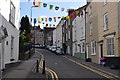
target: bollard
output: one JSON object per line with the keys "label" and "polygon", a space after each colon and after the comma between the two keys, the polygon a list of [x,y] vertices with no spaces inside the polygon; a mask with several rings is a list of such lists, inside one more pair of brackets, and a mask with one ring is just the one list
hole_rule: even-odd
{"label": "bollard", "polygon": [[29,50],[29,60],[31,56],[31,50]]}
{"label": "bollard", "polygon": [[43,60],[43,70],[42,74],[45,74],[45,60]]}
{"label": "bollard", "polygon": [[37,59],[36,64],[36,72],[39,72],[39,61]]}

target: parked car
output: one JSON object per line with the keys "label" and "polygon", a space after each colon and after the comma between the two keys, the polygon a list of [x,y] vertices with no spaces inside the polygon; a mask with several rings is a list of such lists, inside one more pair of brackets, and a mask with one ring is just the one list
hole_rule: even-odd
{"label": "parked car", "polygon": [[61,48],[57,48],[55,53],[58,54],[63,54],[63,50]]}
{"label": "parked car", "polygon": [[51,51],[52,50],[52,46],[48,46],[50,47],[47,49]]}
{"label": "parked car", "polygon": [[52,46],[51,50],[52,52],[56,52],[57,47],[56,46]]}

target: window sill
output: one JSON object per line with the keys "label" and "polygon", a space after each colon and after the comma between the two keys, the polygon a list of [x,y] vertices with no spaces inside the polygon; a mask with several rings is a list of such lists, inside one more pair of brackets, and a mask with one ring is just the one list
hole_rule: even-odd
{"label": "window sill", "polygon": [[92,56],[96,56],[96,53],[92,54],[90,55]]}
{"label": "window sill", "polygon": [[110,29],[106,29],[106,30],[103,31],[105,32],[109,30]]}
{"label": "window sill", "polygon": [[115,55],[107,55],[104,57],[115,57]]}

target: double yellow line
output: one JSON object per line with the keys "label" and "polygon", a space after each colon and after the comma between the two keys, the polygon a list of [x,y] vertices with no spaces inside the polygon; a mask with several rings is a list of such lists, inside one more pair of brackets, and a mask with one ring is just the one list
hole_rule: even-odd
{"label": "double yellow line", "polygon": [[111,76],[101,72],[97,70],[91,68],[82,64],[71,59],[65,56],[62,56],[65,58],[81,66],[87,69],[100,75],[111,80],[118,80],[116,79],[115,78]]}
{"label": "double yellow line", "polygon": [[[45,70],[51,74],[52,80],[59,80],[57,74],[52,70],[46,67],[45,66]],[[44,58],[43,54],[40,53],[41,57],[40,61],[39,68],[43,69],[43,64]]]}

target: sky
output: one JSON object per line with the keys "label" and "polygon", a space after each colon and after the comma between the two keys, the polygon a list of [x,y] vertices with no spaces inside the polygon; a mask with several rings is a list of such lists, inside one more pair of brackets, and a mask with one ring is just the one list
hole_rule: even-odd
{"label": "sky", "polygon": [[[67,14],[67,9],[76,9],[86,4],[86,0],[81,0],[83,1],[77,0],[36,0],[36,5],[37,3],[37,2],[41,2],[41,6],[39,7],[35,7],[31,8],[33,5],[33,0],[21,0],[20,7],[21,12],[20,13],[20,18],[21,18],[26,15],[30,18],[31,12],[32,10],[32,16],[33,20],[35,17],[36,19],[39,18],[43,18],[41,17],[45,18],[49,18],[52,17],[50,18],[56,17],[60,17],[67,16],[68,12]],[[47,22],[43,21],[40,23],[36,23],[36,25],[40,25],[41,28],[44,28],[42,27],[46,25],[47,23],[49,28],[49,24],[55,25],[57,25],[59,23],[60,19],[56,19],[56,21],[55,23],[53,19],[50,23],[50,21]],[[47,3],[48,6],[45,8],[43,7],[43,3]],[[57,12],[54,8],[56,6],[60,7],[59,8],[59,9]],[[53,8],[52,10],[49,9],[49,5],[53,5]],[[65,11],[61,11],[61,8],[65,8]],[[43,26],[43,23],[46,23],[44,24]],[[32,24],[33,26],[33,21]]]}

